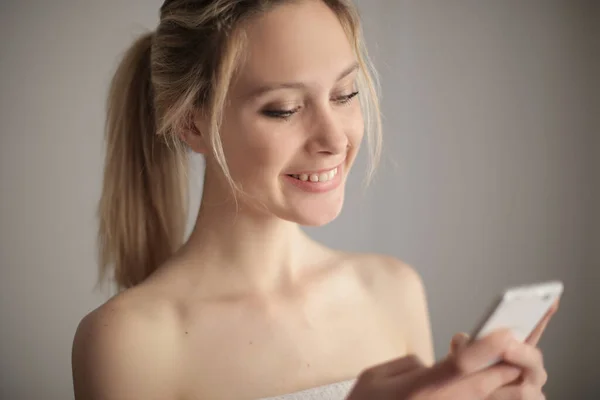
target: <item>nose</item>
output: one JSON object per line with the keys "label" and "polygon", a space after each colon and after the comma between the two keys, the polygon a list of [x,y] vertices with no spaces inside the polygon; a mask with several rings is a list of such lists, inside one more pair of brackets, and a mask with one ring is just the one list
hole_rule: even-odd
{"label": "nose", "polygon": [[314,115],[313,125],[310,130],[312,133],[309,143],[309,150],[311,154],[342,154],[347,150],[349,143],[348,137],[339,118],[331,108],[326,110],[321,110]]}

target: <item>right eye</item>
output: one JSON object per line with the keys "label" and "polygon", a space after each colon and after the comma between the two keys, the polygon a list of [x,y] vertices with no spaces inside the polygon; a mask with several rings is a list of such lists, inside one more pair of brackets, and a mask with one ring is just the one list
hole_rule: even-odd
{"label": "right eye", "polygon": [[287,110],[283,109],[275,110],[276,109],[270,110],[264,110],[263,109],[262,114],[270,118],[287,119],[294,115],[300,108],[301,107],[295,107],[297,108]]}

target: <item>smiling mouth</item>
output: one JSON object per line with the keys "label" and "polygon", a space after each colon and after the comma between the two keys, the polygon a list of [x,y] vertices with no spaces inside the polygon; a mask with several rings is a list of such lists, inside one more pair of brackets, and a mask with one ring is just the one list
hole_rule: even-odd
{"label": "smiling mouth", "polygon": [[333,179],[338,173],[338,167],[331,170],[319,173],[303,174],[289,174],[288,176],[299,180],[305,182],[320,183],[329,181]]}

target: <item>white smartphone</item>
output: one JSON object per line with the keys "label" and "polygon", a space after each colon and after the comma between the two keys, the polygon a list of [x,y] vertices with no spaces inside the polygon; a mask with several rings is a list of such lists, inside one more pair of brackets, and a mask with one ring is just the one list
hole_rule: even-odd
{"label": "white smartphone", "polygon": [[496,299],[475,329],[471,335],[471,341],[479,339],[498,329],[509,328],[517,340],[524,342],[531,334],[555,302],[563,294],[563,283],[558,281],[545,282],[508,288]]}

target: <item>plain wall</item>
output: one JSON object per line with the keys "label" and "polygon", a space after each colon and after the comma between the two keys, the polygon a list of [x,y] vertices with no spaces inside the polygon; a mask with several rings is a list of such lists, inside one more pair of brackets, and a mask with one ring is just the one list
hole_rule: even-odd
{"label": "plain wall", "polygon": [[[374,182],[366,190],[362,187],[365,159],[362,153],[348,185],[347,201],[343,214],[332,225],[307,231],[327,244],[345,249],[388,253],[403,259],[420,271],[428,292],[437,357],[445,355],[452,333],[470,330],[493,297],[507,285],[559,278],[565,282],[566,291],[560,310],[541,343],[550,376],[548,399],[593,399],[600,395],[595,353],[600,325],[596,289],[600,275],[600,193],[597,173],[600,169],[600,126],[598,28],[600,21],[598,2],[580,0],[433,1],[363,0],[359,4],[363,13],[367,40],[382,80],[385,140],[384,159]],[[79,320],[108,297],[108,290],[95,290],[95,214],[102,179],[104,98],[119,55],[142,30],[156,27],[160,1],[7,0],[0,2],[0,197],[0,399],[72,399],[70,360],[72,338]],[[198,174],[192,184],[196,203],[201,186]]]}
{"label": "plain wall", "polygon": [[597,297],[599,263],[593,261],[600,242],[593,240],[598,203],[591,197],[600,184],[595,164],[600,154],[596,141],[600,133],[593,123],[600,113],[596,103],[598,75],[595,30],[600,24],[597,2],[587,1],[470,1],[378,2],[379,8],[367,21],[372,37],[378,43],[376,55],[384,81],[384,108],[388,155],[399,167],[384,166],[373,197],[378,205],[374,210],[375,249],[400,256],[420,270],[429,290],[437,356],[443,356],[453,331],[470,330],[493,296],[508,285],[558,278],[564,280],[567,289],[559,312],[542,341],[551,380],[547,387],[550,399],[600,399],[597,335],[600,324],[600,302]]}
{"label": "plain wall", "polygon": [[[595,2],[595,8],[591,14],[596,22],[595,26],[592,56],[595,74],[595,79],[590,86],[593,93],[593,100],[595,127],[595,132],[594,136],[595,142],[592,146],[593,155],[590,159],[590,169],[593,173],[596,184],[591,185],[596,189],[591,214],[595,218],[595,222],[591,225],[593,230],[593,240],[590,246],[590,250],[594,261],[588,271],[588,281],[591,287],[586,293],[588,297],[588,307],[590,311],[588,321],[588,333],[587,338],[593,338],[597,340],[600,336],[600,314],[598,294],[598,288],[600,284],[600,180],[599,176],[600,168],[600,2]],[[600,346],[589,346],[590,342],[586,342],[590,349],[588,375],[587,379],[591,386],[595,385],[595,393],[600,393],[600,368],[597,362],[600,358]]]}

